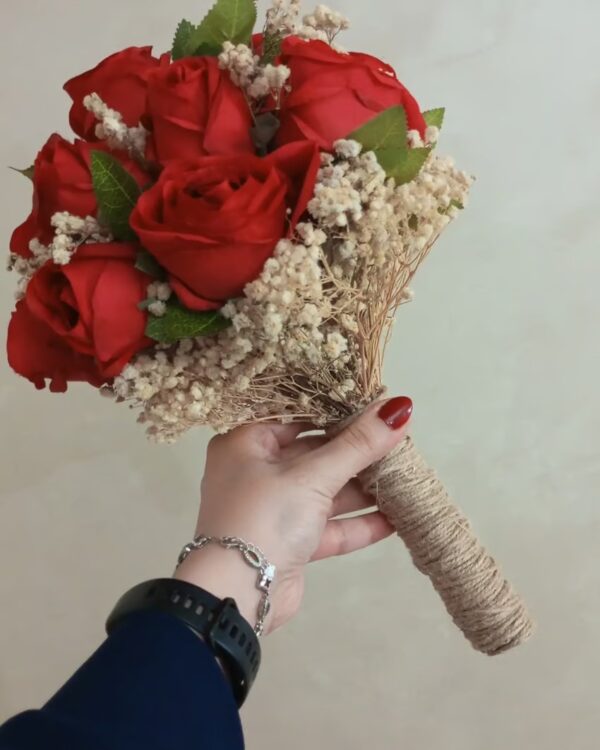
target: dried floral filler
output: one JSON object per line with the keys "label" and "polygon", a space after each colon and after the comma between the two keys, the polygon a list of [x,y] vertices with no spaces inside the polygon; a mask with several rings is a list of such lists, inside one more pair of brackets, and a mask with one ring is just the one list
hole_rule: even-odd
{"label": "dried floral filler", "polygon": [[[25,175],[33,181],[32,213],[11,235],[10,267],[18,276],[17,304],[8,329],[8,358],[13,369],[39,387],[62,393],[71,381],[85,381],[116,400],[135,406],[152,439],[169,442],[194,425],[209,425],[220,433],[259,420],[305,421],[333,430],[383,394],[382,362],[397,308],[410,299],[409,281],[443,230],[465,207],[472,178],[434,151],[444,116],[444,109],[423,110],[389,65],[367,54],[346,52],[336,41],[348,20],[323,5],[302,19],[298,0],[274,0],[261,33],[254,33],[257,13],[253,0],[218,0],[199,25],[181,21],[170,53],[154,56],[151,47],[129,47],[66,83],[74,142],[52,134]],[[417,568],[429,577],[457,625],[477,650],[493,655],[519,644],[532,632],[524,607],[409,439],[360,477],[409,548]]]}

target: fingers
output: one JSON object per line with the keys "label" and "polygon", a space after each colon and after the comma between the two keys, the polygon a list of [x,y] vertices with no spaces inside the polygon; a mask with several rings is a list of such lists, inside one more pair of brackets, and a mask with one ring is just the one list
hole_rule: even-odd
{"label": "fingers", "polygon": [[329,438],[322,434],[320,435],[311,435],[299,437],[288,445],[282,452],[282,459],[292,461],[301,457],[326,444]]}
{"label": "fingers", "polygon": [[334,499],[331,514],[332,518],[338,516],[361,511],[374,506],[376,501],[374,497],[363,490],[358,479],[351,479],[340,491]]}
{"label": "fingers", "polygon": [[348,554],[376,543],[390,536],[395,530],[378,510],[363,515],[345,519],[337,519],[328,521],[321,539],[320,544],[311,561],[316,561],[336,556]]}
{"label": "fingers", "polygon": [[[375,498],[364,491],[358,479],[353,478],[340,490],[334,498],[330,513],[331,518],[368,509],[375,505]],[[330,440],[324,435],[312,435],[298,438],[283,451],[284,459],[293,460],[306,455],[326,444]]]}
{"label": "fingers", "polygon": [[209,451],[226,446],[228,451],[234,445],[243,453],[265,458],[274,457],[282,450],[291,444],[304,432],[315,430],[315,426],[307,422],[281,423],[270,421],[239,426],[226,434],[213,437],[209,444]]}
{"label": "fingers", "polygon": [[298,422],[285,424],[273,422],[264,422],[261,426],[265,429],[269,430],[272,435],[278,440],[279,447],[283,449],[293,443],[302,433],[312,431],[317,429],[313,424],[306,422]]}
{"label": "fingers", "polygon": [[366,409],[364,413],[328,442],[310,453],[304,459],[303,470],[325,484],[331,493],[335,494],[355,475],[391,451],[406,436],[406,426],[412,414],[412,401],[406,397],[398,397],[382,402],[376,402]]}

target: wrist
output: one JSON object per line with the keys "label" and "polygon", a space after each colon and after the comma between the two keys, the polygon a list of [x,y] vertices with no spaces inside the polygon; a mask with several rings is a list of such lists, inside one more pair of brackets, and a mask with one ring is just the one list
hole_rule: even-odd
{"label": "wrist", "polygon": [[214,544],[210,544],[200,549],[192,551],[177,569],[173,577],[177,580],[182,580],[204,589],[220,599],[230,597],[234,599],[242,616],[247,620],[252,627],[256,624],[258,608],[261,596],[256,586],[256,571],[246,565],[243,559],[233,551]]}

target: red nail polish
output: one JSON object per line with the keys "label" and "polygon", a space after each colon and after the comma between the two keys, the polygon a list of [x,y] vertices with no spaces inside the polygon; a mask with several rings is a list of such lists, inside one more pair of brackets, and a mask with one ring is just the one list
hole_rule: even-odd
{"label": "red nail polish", "polygon": [[384,403],[378,412],[378,415],[391,429],[396,430],[405,425],[409,420],[413,410],[413,403],[410,398],[402,396],[391,399]]}

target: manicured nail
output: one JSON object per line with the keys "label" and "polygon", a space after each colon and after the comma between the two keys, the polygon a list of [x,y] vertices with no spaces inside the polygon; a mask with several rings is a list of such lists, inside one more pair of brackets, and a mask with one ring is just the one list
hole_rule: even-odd
{"label": "manicured nail", "polygon": [[378,412],[378,415],[391,429],[396,430],[402,427],[409,421],[413,410],[413,403],[410,398],[402,396],[391,399],[385,402]]}

